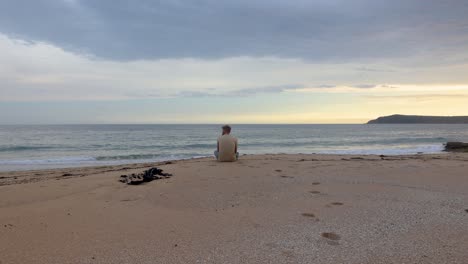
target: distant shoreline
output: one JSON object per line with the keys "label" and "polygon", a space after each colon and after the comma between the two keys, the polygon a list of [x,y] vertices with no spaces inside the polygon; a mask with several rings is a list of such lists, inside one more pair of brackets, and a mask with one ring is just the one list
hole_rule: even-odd
{"label": "distant shoreline", "polygon": [[430,116],[408,115],[400,115],[396,114],[396,115],[385,116],[372,120],[368,121],[367,124],[468,124],[468,116]]}

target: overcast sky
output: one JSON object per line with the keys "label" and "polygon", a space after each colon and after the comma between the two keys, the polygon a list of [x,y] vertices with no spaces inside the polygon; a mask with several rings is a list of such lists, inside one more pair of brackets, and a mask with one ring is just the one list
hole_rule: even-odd
{"label": "overcast sky", "polygon": [[429,0],[330,0],[278,1],[274,0],[226,1],[187,1],[57,0],[0,0],[0,123],[14,124],[18,123],[357,123],[381,115],[394,114],[468,115],[468,0],[433,1]]}

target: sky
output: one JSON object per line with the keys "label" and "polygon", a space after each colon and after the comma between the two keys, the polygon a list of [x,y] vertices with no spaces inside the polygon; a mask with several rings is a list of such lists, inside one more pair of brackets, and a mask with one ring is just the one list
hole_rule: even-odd
{"label": "sky", "polygon": [[382,115],[399,114],[440,115],[468,115],[468,0],[287,0],[238,0],[234,1],[214,0],[184,1],[124,0],[2,0],[0,4],[0,124],[207,123],[362,123]]}

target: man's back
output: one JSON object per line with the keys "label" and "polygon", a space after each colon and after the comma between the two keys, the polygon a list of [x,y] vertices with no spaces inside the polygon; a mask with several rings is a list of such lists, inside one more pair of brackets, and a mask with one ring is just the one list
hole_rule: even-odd
{"label": "man's back", "polygon": [[228,134],[227,134],[220,136],[218,139],[219,153],[218,160],[221,161],[235,161],[236,159],[236,152],[237,138],[234,137]]}

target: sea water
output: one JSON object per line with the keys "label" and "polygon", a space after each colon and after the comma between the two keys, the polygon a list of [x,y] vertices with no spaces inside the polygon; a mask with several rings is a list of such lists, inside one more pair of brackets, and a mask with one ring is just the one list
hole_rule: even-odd
{"label": "sea water", "polygon": [[[216,148],[216,139],[220,133],[220,125],[1,125],[0,130],[0,171],[116,164],[147,162],[210,156]],[[239,138],[239,150],[241,154],[292,153],[355,154],[380,154],[389,155],[427,153],[440,153],[443,149],[443,143],[450,141],[468,141],[468,125],[382,125],[233,125],[232,134]]]}

